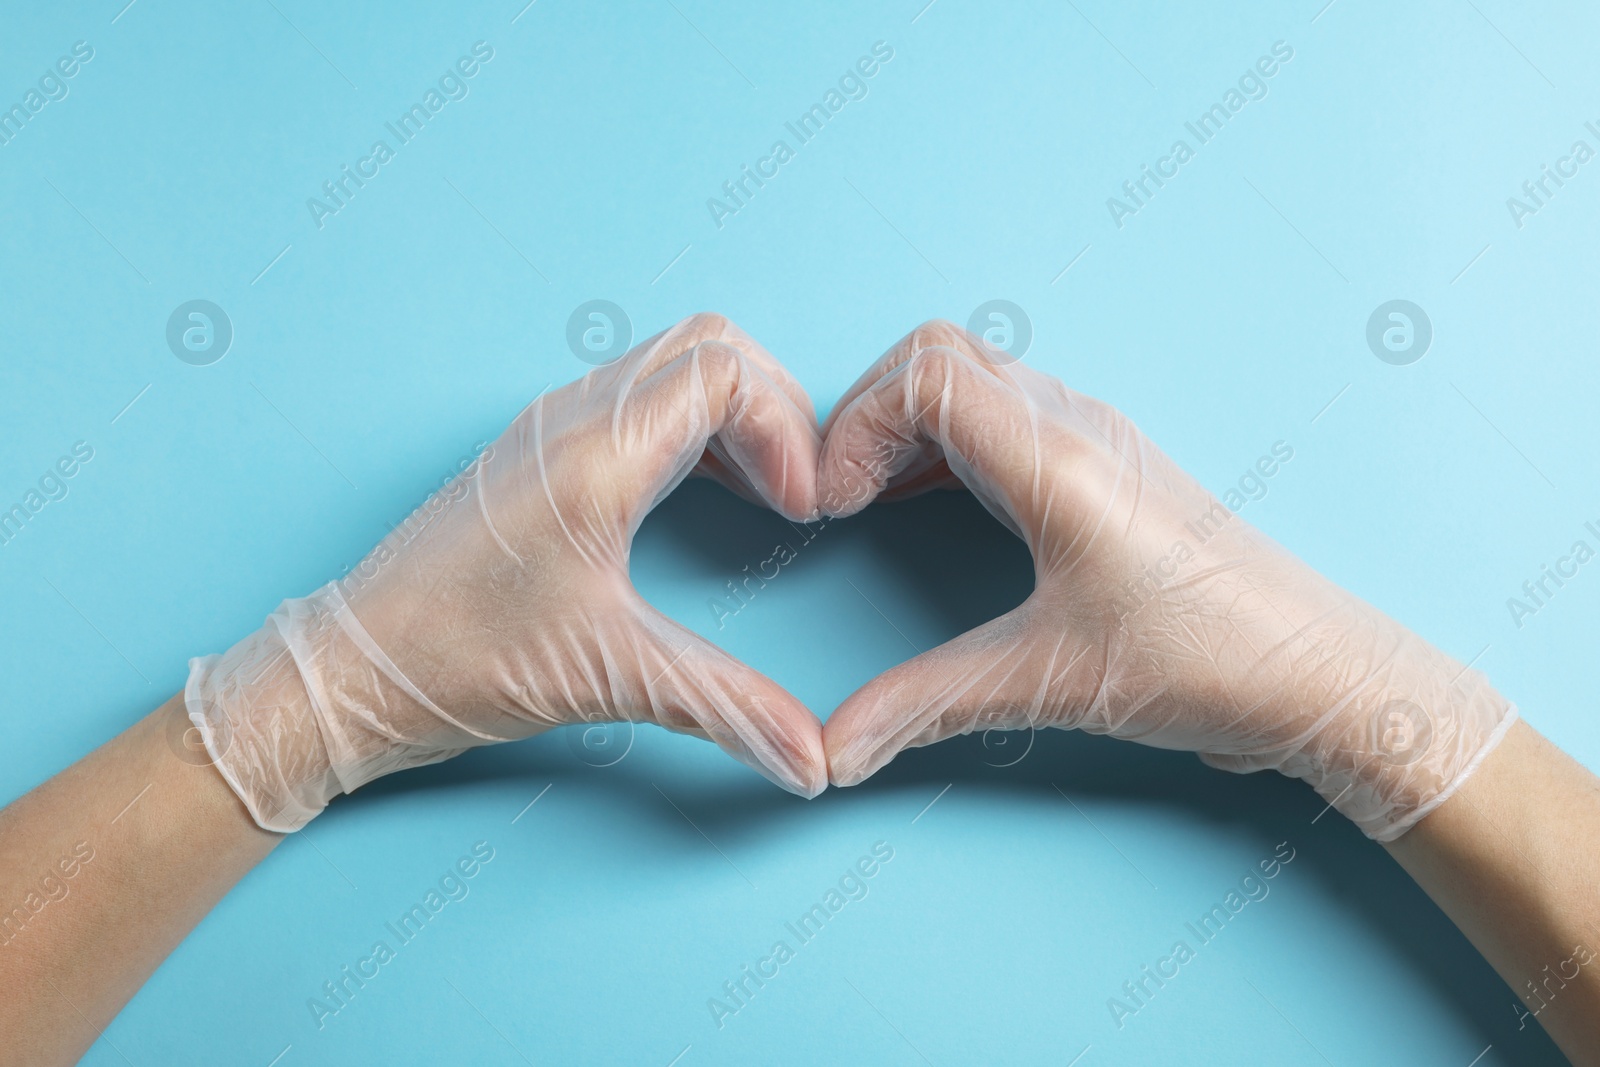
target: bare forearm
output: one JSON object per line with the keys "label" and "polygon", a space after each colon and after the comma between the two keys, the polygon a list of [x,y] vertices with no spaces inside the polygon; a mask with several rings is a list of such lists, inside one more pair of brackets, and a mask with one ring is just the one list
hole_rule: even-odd
{"label": "bare forearm", "polygon": [[282,838],[258,828],[214,767],[180,757],[178,740],[187,724],[181,698],[176,698],[0,813],[0,978],[0,1029],[18,1063],[74,1063],[160,963],[216,902]]}
{"label": "bare forearm", "polygon": [[1479,949],[1575,1064],[1600,1064],[1600,848],[1600,781],[1527,725],[1520,721],[1457,793],[1405,835],[1385,847]]}

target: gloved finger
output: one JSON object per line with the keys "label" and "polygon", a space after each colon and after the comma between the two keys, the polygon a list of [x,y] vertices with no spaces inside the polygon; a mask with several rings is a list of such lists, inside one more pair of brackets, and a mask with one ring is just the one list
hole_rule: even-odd
{"label": "gloved finger", "polygon": [[965,486],[950,469],[947,461],[940,455],[924,466],[910,466],[891,479],[879,496],[878,500],[886,502],[906,499],[938,489],[963,490]]}
{"label": "gloved finger", "polygon": [[[642,342],[625,355],[614,373],[621,377],[619,395],[627,395],[643,380],[705,341],[720,341],[733,346],[753,362],[814,427],[815,412],[808,394],[784,366],[746,332],[726,317],[715,313],[696,313]],[[713,441],[691,472],[718,482],[740,497],[759,504],[765,504],[761,494],[737,467],[722,460]]]}
{"label": "gloved finger", "polygon": [[699,477],[717,482],[742,499],[759,506],[766,507],[766,503],[739,471],[718,455],[716,451],[708,447],[691,472],[690,477]]}
{"label": "gloved finger", "polygon": [[877,771],[901,751],[979,730],[1036,728],[1056,723],[1064,693],[1078,689],[1069,680],[1087,675],[1084,651],[1065,634],[1058,635],[1054,648],[1038,648],[1027,638],[1027,604],[878,675],[846,699],[832,714],[822,730],[831,781],[838,786],[856,785]]}
{"label": "gloved finger", "polygon": [[[766,349],[735,323],[723,316],[712,313],[700,313],[686,319],[672,330],[673,340],[668,346],[714,340],[732,345],[753,362],[768,379],[788,397],[807,420],[815,425],[815,411],[809,396],[789,371]],[[757,504],[764,504],[760,493],[737,467],[721,457],[717,441],[712,440],[692,473],[717,481],[742,498]]]}
{"label": "gloved finger", "polygon": [[803,414],[816,424],[816,412],[810,396],[788,369],[762,345],[735,323],[724,319],[725,326],[719,339],[733,345],[750,358],[774,384],[778,386]]}
{"label": "gloved finger", "polygon": [[1033,491],[1040,446],[1034,409],[1011,381],[949,347],[924,348],[886,373],[852,400],[830,427],[822,448],[817,485],[819,504],[828,514],[838,517],[854,514],[879,495],[895,476],[939,458],[1015,531],[1018,508],[1025,506]]}
{"label": "gloved finger", "polygon": [[816,466],[820,443],[815,423],[745,354],[727,342],[706,341],[673,360],[631,390],[616,412],[614,433],[628,435],[632,460],[645,477],[652,507],[684,477],[708,449],[767,505],[787,518],[804,521],[816,514]]}
{"label": "gloved finger", "polygon": [[641,674],[636,683],[615,694],[615,716],[628,719],[644,716],[668,729],[707,738],[781,787],[809,799],[827,787],[828,777],[818,718],[774,681],[639,601],[636,608],[632,635]]}
{"label": "gloved finger", "polygon": [[861,375],[834,405],[822,428],[824,438],[841,414],[855,399],[874,385],[883,377],[911,359],[916,353],[929,348],[951,348],[982,364],[993,362],[994,356],[982,342],[960,326],[945,320],[932,320],[919,325],[894,344]]}
{"label": "gloved finger", "polygon": [[633,362],[632,372],[639,380],[658,371],[667,363],[705,341],[723,341],[738,349],[759,366],[803,414],[815,421],[815,412],[809,395],[788,370],[763,346],[727,317],[716,313],[703,312],[691,315],[638,345],[623,358],[623,362]]}

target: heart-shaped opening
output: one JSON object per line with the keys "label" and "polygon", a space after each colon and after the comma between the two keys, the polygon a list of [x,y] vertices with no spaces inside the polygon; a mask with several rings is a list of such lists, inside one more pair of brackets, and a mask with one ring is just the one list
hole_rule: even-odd
{"label": "heart-shaped opening", "polygon": [[636,536],[630,567],[635,588],[659,610],[773,678],[823,718],[849,694],[876,674],[1012,609],[1033,591],[1034,572],[1027,548],[966,492],[937,491],[904,501],[875,504],[855,517],[801,525],[740,499],[713,483],[697,480],[684,483],[651,513]]}

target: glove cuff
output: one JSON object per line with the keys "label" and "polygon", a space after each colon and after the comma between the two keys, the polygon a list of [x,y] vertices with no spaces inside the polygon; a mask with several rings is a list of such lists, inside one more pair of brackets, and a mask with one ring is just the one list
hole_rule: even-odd
{"label": "glove cuff", "polygon": [[[1390,691],[1361,702],[1362,711],[1348,720],[1339,736],[1323,739],[1286,763],[1284,772],[1309,780],[1320,794],[1374,841],[1393,841],[1452,796],[1496,747],[1519,717],[1516,707],[1497,692],[1483,675],[1447,661],[1456,678],[1430,692],[1399,697]],[[1440,670],[1433,677],[1450,677]]]}
{"label": "glove cuff", "polygon": [[335,584],[330,583],[308,597],[284,601],[267,619],[265,625],[224,654],[192,659],[184,697],[190,721],[197,727],[210,759],[262,828],[279,832],[296,831],[321,812],[330,800],[387,773],[452,758],[480,739],[439,709],[399,671],[366,631]]}
{"label": "glove cuff", "polygon": [[191,659],[184,697],[189,719],[198,730],[210,760],[263,829],[291,833],[308,823],[340,789],[310,696],[277,621],[287,605],[286,601],[262,628],[222,654]]}

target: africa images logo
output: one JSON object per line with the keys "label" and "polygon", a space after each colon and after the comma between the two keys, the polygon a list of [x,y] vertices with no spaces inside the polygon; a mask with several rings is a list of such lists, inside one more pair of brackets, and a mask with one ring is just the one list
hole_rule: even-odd
{"label": "africa images logo", "polygon": [[798,150],[820,134],[831,118],[843,111],[848,102],[865,100],[870,90],[868,82],[895,57],[894,47],[879,39],[871,47],[871,54],[862,56],[836,80],[837,87],[828,87],[820,101],[812,105],[794,120],[784,123],[784,128],[794,142],[792,146],[786,137],[775,140],[765,155],[756,160],[754,169],[748,164],[741,165],[738,176],[723,183],[721,191],[723,198],[714,196],[707,199],[706,205],[712,221],[720,231],[728,218],[739,213],[769,181],[778,177],[783,166],[797,157]]}
{"label": "africa images logo", "polygon": [[383,166],[395,158],[400,148],[408,144],[421,133],[430,120],[444,110],[447,102],[465,100],[470,92],[469,82],[495,55],[493,47],[481,40],[471,47],[471,55],[461,57],[425,91],[420,102],[414,103],[392,122],[385,122],[385,128],[395,141],[393,147],[384,137],[375,140],[366,155],[357,160],[353,169],[349,164],[341,165],[338,176],[322,184],[322,197],[314,196],[307,199],[306,206],[318,230],[323,229],[327,218],[339,213],[369,181],[377,177]]}
{"label": "africa images logo", "polygon": [[1166,154],[1156,160],[1154,169],[1148,164],[1141,165],[1139,176],[1123,182],[1122,197],[1112,196],[1105,201],[1110,219],[1120,231],[1125,225],[1125,219],[1137,215],[1167,183],[1179,175],[1182,167],[1195,158],[1198,150],[1217,136],[1233,116],[1242,112],[1248,103],[1265,99],[1269,92],[1268,82],[1295,56],[1294,48],[1282,39],[1272,45],[1270,55],[1262,55],[1223,93],[1221,98],[1191,121],[1185,121],[1184,128],[1195,141],[1193,147],[1186,138],[1176,138]]}

